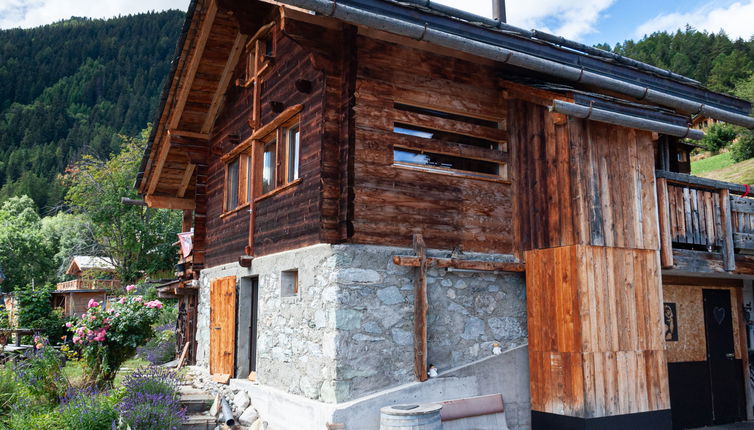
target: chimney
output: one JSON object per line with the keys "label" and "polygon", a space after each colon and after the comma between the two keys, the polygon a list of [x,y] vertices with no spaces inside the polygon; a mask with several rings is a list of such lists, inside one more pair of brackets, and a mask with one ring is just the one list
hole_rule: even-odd
{"label": "chimney", "polygon": [[501,22],[506,23],[506,15],[505,0],[492,0],[492,17],[497,20]]}

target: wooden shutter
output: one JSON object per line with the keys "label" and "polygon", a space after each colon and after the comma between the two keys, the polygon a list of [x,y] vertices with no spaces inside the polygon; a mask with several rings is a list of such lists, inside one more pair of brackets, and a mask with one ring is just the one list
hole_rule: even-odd
{"label": "wooden shutter", "polygon": [[236,277],[224,277],[212,281],[210,289],[210,374],[226,374],[234,377],[235,336],[236,314]]}

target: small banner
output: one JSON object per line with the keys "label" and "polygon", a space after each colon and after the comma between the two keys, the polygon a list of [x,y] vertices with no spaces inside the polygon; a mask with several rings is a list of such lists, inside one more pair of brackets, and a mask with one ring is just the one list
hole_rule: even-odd
{"label": "small banner", "polygon": [[678,335],[677,316],[676,303],[669,303],[665,302],[663,307],[664,311],[665,335],[665,341],[678,341]]}
{"label": "small banner", "polygon": [[193,248],[193,232],[183,232],[178,234],[179,240],[182,254],[184,258],[188,257],[191,253]]}

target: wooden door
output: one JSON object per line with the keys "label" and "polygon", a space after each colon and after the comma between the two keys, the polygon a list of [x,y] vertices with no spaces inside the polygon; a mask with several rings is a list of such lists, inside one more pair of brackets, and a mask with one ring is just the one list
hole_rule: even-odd
{"label": "wooden door", "polygon": [[712,402],[713,424],[722,424],[745,420],[744,408],[743,374],[741,360],[735,359],[734,337],[730,295],[730,290],[710,290],[704,289],[703,294],[705,327],[707,343],[707,353]]}
{"label": "wooden door", "polygon": [[210,374],[227,374],[234,377],[235,351],[236,317],[236,277],[225,277],[212,281],[210,291]]}

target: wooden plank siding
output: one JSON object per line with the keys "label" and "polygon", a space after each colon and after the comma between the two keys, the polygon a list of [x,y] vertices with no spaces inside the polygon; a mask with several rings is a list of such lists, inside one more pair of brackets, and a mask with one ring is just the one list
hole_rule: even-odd
{"label": "wooden plank siding", "polygon": [[[337,221],[323,222],[323,200],[322,153],[331,145],[338,145],[339,122],[336,110],[343,98],[340,92],[337,69],[323,70],[311,50],[302,46],[300,42],[321,29],[308,24],[286,21],[286,31],[275,31],[275,60],[262,79],[261,90],[261,126],[271,122],[277,114],[272,107],[272,101],[287,107],[302,103],[303,108],[300,114],[300,181],[279,192],[255,201],[254,237],[254,255],[264,255],[320,242],[323,237],[332,239],[337,228]],[[219,157],[212,157],[208,167],[207,198],[207,265],[212,266],[236,261],[247,245],[250,216],[248,208],[223,215],[225,166]],[[230,84],[210,141],[214,153],[228,153],[239,142],[250,136],[253,131],[250,126],[252,88],[245,88]],[[311,81],[311,91],[307,93],[298,90],[295,85],[296,80]],[[245,61],[239,61],[234,76],[244,76]],[[337,219],[337,210],[326,212],[328,219]],[[333,121],[332,125],[325,125],[326,118]],[[321,30],[318,38],[326,37]],[[242,58],[249,54],[244,52]]]}
{"label": "wooden plank siding", "polygon": [[563,119],[561,115],[548,112],[546,107],[518,100],[511,100],[509,108],[511,124],[511,145],[515,146],[517,173],[515,182],[518,206],[520,246],[525,250],[580,244],[641,249],[658,249],[659,243],[655,198],[654,149],[650,133],[572,118]]}
{"label": "wooden plank siding", "polygon": [[662,291],[656,251],[579,245],[527,251],[527,303],[529,324],[529,347],[532,408],[537,411],[588,418],[669,409],[667,375],[662,334]]}
{"label": "wooden plank siding", "polygon": [[[467,157],[484,155],[508,162],[508,153],[504,151],[485,151],[481,148],[460,147],[395,133],[393,129],[395,123],[408,123],[440,130],[498,140],[507,146],[507,111],[493,68],[359,35],[354,114],[355,139],[353,189],[354,198],[352,242],[399,246],[411,246],[412,233],[421,233],[429,248],[452,249],[459,246],[468,251],[510,253],[513,249],[512,228],[511,185],[503,181],[489,181],[395,166],[393,150],[397,145],[434,151],[441,146],[447,151],[454,151]],[[395,102],[490,120],[499,124],[497,129],[479,127],[459,121],[445,120],[395,109]]]}

